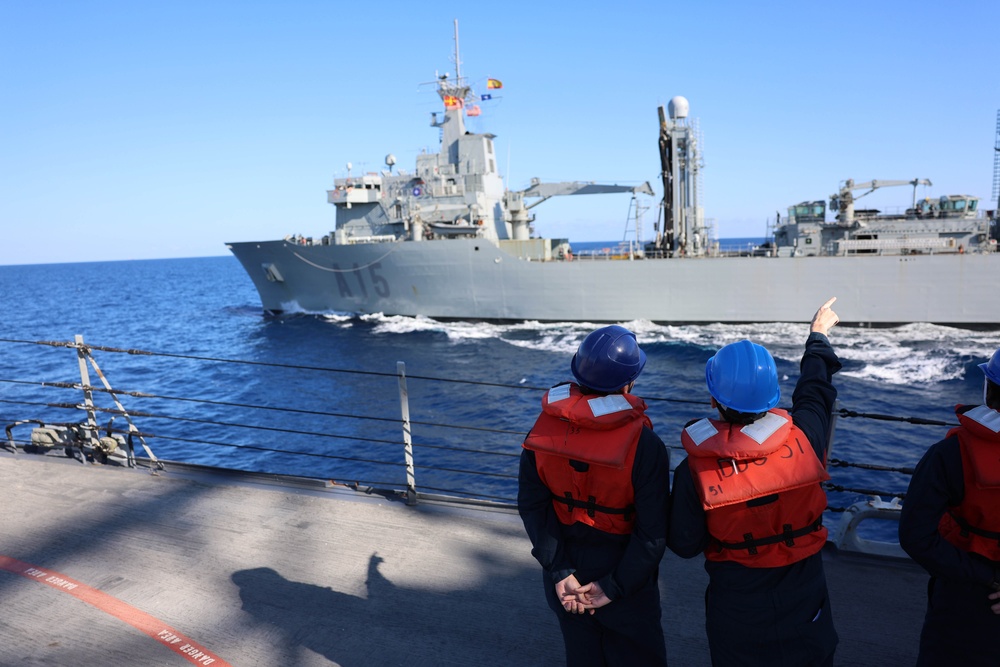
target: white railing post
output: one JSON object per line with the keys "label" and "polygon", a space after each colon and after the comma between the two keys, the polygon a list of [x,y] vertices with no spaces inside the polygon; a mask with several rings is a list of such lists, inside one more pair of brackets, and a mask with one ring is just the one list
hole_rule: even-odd
{"label": "white railing post", "polygon": [[397,368],[402,422],[407,484],[407,505],[413,505],[417,504],[411,435],[411,431],[405,371],[405,362],[397,361]]}
{"label": "white railing post", "polygon": [[[155,475],[157,469],[163,469],[162,465],[157,459],[120,401],[93,356],[87,350],[86,358],[90,363],[119,411],[126,421],[128,425],[129,437],[135,434],[152,463],[150,472]],[[127,453],[127,462],[129,467],[134,467],[134,457],[130,447]],[[83,368],[81,373],[86,374],[86,364],[82,361]],[[95,442],[99,443],[99,436],[95,430]],[[82,337],[78,336],[76,341],[82,345]],[[86,375],[87,379],[88,384],[90,375]]]}
{"label": "white railing post", "polygon": [[84,346],[82,335],[75,335],[75,340],[82,386],[84,397],[84,407],[87,414],[88,434],[88,438],[92,445],[97,442],[99,438],[98,431],[98,426],[96,418],[96,412],[94,406],[87,363],[87,353]]}

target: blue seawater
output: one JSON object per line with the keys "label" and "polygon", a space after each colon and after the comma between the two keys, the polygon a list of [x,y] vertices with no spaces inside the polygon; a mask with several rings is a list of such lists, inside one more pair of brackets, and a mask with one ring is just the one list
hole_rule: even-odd
{"label": "blue seawater", "polygon": [[[121,397],[159,458],[400,488],[405,485],[397,362],[405,362],[418,489],[513,499],[520,442],[537,414],[542,389],[569,378],[569,358],[593,326],[585,323],[443,323],[424,318],[304,314],[281,320],[263,318],[255,288],[234,257],[201,258],[0,267],[0,420],[6,425],[25,418],[61,422],[81,421],[82,412],[52,405],[81,402],[80,390],[40,386],[42,382],[80,382],[75,350],[28,343],[35,341],[71,341],[80,334],[88,345],[156,352],[148,355],[94,351],[94,357],[113,388],[157,397]],[[886,329],[836,328],[830,337],[845,365],[836,378],[841,406],[852,411],[954,422],[954,404],[981,402],[982,377],[977,367],[1000,345],[1000,331],[973,331],[923,324]],[[775,356],[781,378],[782,406],[788,407],[808,326],[800,324],[664,326],[641,320],[624,324],[636,332],[649,360],[635,391],[650,402],[649,414],[677,463],[680,430],[688,420],[710,414],[704,383],[704,364],[719,346],[747,337],[766,345]],[[910,467],[948,429],[859,418],[840,418],[836,426],[833,458],[888,467]],[[850,467],[833,469],[833,482],[852,491],[830,492],[830,505],[843,507],[875,490],[886,499],[907,489],[906,474]],[[97,396],[95,402],[109,404],[108,396]]]}

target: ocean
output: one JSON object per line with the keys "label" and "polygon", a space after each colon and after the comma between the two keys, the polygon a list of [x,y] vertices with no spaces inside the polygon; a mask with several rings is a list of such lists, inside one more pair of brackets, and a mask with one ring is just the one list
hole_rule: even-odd
{"label": "ocean", "polygon": [[[152,355],[94,351],[94,358],[114,389],[153,396],[120,398],[157,458],[395,488],[405,487],[397,362],[405,363],[417,489],[506,501],[514,499],[519,444],[537,414],[543,389],[570,378],[569,362],[580,340],[597,325],[582,323],[510,323],[439,322],[424,318],[306,314],[279,320],[263,317],[256,292],[234,256],[222,257],[0,267],[0,416],[5,426],[24,419],[63,423],[82,420],[82,412],[52,405],[80,402],[81,391],[40,384],[81,380],[75,351],[32,342],[71,341],[80,334],[88,345],[157,353]],[[845,367],[835,378],[841,408],[854,412],[955,423],[954,405],[981,402],[983,380],[978,368],[1000,344],[1000,331],[974,331],[924,324],[884,329],[835,327],[830,338]],[[649,360],[634,392],[647,399],[654,427],[671,449],[672,464],[682,459],[678,433],[688,420],[710,414],[704,379],[704,364],[719,346],[747,337],[767,347],[775,357],[781,378],[782,406],[788,408],[808,327],[804,324],[665,326],[642,320],[622,323],[634,331]],[[877,491],[886,500],[905,491],[909,476],[897,470],[913,467],[927,447],[943,436],[948,427],[844,416],[837,421],[832,458],[853,465],[832,469],[831,507],[842,508]],[[107,395],[94,399],[113,408]],[[103,426],[112,413],[97,416]],[[119,415],[113,428],[126,427]]]}

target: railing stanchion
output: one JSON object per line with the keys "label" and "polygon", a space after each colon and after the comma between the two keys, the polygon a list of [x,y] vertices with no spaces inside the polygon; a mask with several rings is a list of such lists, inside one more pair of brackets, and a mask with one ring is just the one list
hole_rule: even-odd
{"label": "railing stanchion", "polygon": [[407,482],[407,505],[413,505],[417,504],[411,435],[411,429],[405,371],[405,362],[397,361],[397,367],[402,423]]}
{"label": "railing stanchion", "polygon": [[75,341],[84,398],[84,408],[87,414],[87,436],[92,446],[98,442],[98,427],[96,419],[96,412],[94,408],[93,395],[90,386],[90,381],[87,360],[88,353],[84,346],[82,335],[75,335]]}

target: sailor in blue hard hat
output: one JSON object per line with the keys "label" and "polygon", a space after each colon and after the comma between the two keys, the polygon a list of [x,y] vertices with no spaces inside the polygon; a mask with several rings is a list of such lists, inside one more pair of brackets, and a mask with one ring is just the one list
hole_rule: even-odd
{"label": "sailor in blue hard hat", "polygon": [[993,354],[988,362],[979,364],[979,368],[984,372],[984,387],[983,392],[984,396],[983,403],[988,405],[987,394],[991,382],[995,385],[1000,386],[1000,348]]}
{"label": "sailor in blue hard hat", "polygon": [[580,385],[598,392],[613,393],[633,384],[644,368],[646,361],[646,353],[639,347],[635,334],[620,325],[611,325],[595,330],[585,338],[571,362],[571,372]]}
{"label": "sailor in blue hard hat", "polygon": [[766,348],[747,339],[724,346],[706,363],[706,383],[713,400],[713,406],[731,417],[730,421],[738,420],[744,423],[750,423],[767,411],[775,407],[781,398],[775,361]]}
{"label": "sailor in blue hard hat", "polygon": [[631,393],[647,359],[633,332],[617,324],[599,328],[586,336],[568,365],[576,382],[561,383],[548,390],[543,398],[541,413],[524,441],[519,473],[518,510],[532,545],[532,554],[542,567],[546,602],[557,618],[563,636],[567,665],[667,666],[658,582],[658,567],[666,547],[669,493],[669,454],[661,439],[653,432],[644,401]]}
{"label": "sailor in blue hard hat", "polygon": [[954,409],[960,426],[950,429],[945,438],[930,446],[921,458],[910,479],[899,521],[899,541],[904,550],[930,574],[927,607],[920,637],[917,665],[1000,665],[1000,350],[996,350],[988,361],[979,365],[984,375],[983,405],[960,405]]}
{"label": "sailor in blue hard hat", "polygon": [[706,363],[705,378],[715,415],[690,422],[682,431],[681,443],[689,456],[675,469],[668,546],[684,559],[704,554],[709,581],[706,597],[706,630],[713,665],[804,665],[831,666],[838,641],[828,596],[821,552],[828,534],[821,521],[828,502],[821,483],[829,478],[825,468],[836,389],[831,378],[841,365],[826,335],[839,321],[830,299],[815,313],[800,364],[800,373],[789,412],[777,407],[781,397],[776,362],[767,348],[746,339],[723,346]]}

